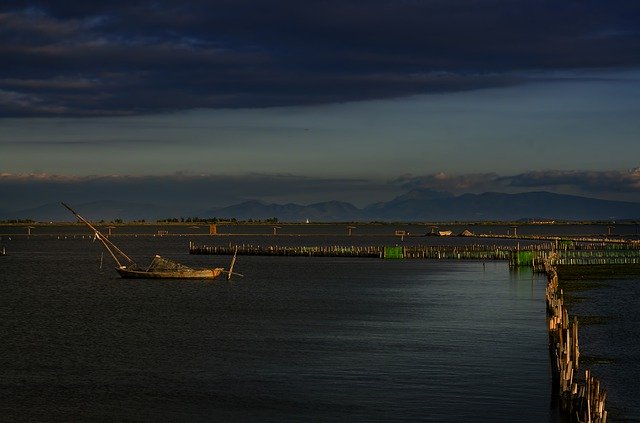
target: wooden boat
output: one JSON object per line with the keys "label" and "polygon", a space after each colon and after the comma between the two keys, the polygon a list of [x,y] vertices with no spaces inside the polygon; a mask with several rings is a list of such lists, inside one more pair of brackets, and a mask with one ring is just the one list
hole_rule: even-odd
{"label": "wooden boat", "polygon": [[199,269],[194,269],[158,255],[156,255],[149,266],[145,269],[139,269],[136,264],[125,266],[121,265],[115,269],[124,278],[167,279],[167,278],[176,279],[214,279],[226,272],[223,268]]}
{"label": "wooden boat", "polygon": [[234,253],[229,271],[222,268],[195,269],[166,258],[156,255],[149,266],[145,268],[140,267],[128,256],[123,252],[89,222],[72,209],[66,203],[61,204],[72,212],[76,217],[91,229],[94,233],[94,237],[100,241],[115,261],[117,264],[116,270],[122,278],[155,279],[214,279],[223,274],[227,274],[227,279],[231,279],[231,275],[243,276],[241,274],[232,272],[236,257]]}

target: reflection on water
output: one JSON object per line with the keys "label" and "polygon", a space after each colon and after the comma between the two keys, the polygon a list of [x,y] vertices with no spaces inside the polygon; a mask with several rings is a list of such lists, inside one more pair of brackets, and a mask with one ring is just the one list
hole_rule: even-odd
{"label": "reflection on water", "polygon": [[[0,357],[3,375],[0,387],[0,408],[6,420],[37,420],[282,421],[551,421],[549,364],[544,301],[544,279],[528,271],[510,272],[505,262],[258,257],[242,257],[235,265],[245,278],[210,281],[153,281],[120,279],[106,258],[100,269],[101,246],[88,238],[72,237],[12,238],[9,255],[0,258],[0,325],[3,341]],[[193,266],[226,261],[228,257],[188,256],[188,237],[121,237],[116,242],[127,253],[143,261],[157,252]]]}

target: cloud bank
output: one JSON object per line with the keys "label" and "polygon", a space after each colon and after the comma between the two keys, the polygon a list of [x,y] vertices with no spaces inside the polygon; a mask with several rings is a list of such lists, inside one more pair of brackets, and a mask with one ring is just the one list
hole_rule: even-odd
{"label": "cloud bank", "polygon": [[579,195],[596,198],[640,202],[640,167],[624,171],[562,171],[558,170],[540,171],[533,171],[512,175],[499,175],[495,173],[486,173],[455,175],[442,172],[433,174],[420,176],[404,175],[393,181],[407,190],[425,188],[450,192],[458,194],[467,193],[479,193],[492,191],[513,193],[537,190],[543,190],[560,193]]}
{"label": "cloud bank", "polygon": [[480,174],[454,175],[439,173],[419,176],[405,175],[393,180],[379,181],[360,179],[315,178],[288,174],[251,174],[231,176],[178,174],[162,176],[98,176],[82,177],[40,174],[0,174],[0,197],[4,200],[0,211],[13,212],[64,201],[74,204],[106,200],[136,203],[153,204],[167,208],[171,206],[195,211],[230,205],[249,200],[280,204],[293,203],[304,205],[335,200],[349,202],[361,208],[379,201],[388,201],[413,189],[428,189],[456,194],[494,192],[515,193],[533,191],[548,191],[603,199],[631,201],[640,203],[640,168],[622,172],[614,171],[593,172],[589,171],[563,171],[531,172],[514,175]]}

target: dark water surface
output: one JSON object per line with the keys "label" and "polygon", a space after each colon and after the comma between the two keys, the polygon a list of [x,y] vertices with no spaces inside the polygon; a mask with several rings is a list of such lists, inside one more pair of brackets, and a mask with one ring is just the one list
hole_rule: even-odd
{"label": "dark water surface", "polygon": [[[578,317],[580,328],[580,335],[581,369],[589,368],[594,376],[600,380],[602,388],[608,391],[607,408],[609,421],[640,422],[640,340],[640,271],[638,267],[615,270],[614,266],[609,276],[601,274],[590,275],[588,271],[583,271],[579,281],[566,291],[566,297],[569,301],[569,313]],[[560,276],[562,288],[562,270]]]}
{"label": "dark water surface", "polygon": [[[545,321],[544,278],[526,271],[510,272],[505,262],[400,260],[268,257],[240,257],[236,266],[246,277],[212,281],[153,281],[120,279],[105,254],[103,270],[99,245],[82,238],[23,238],[7,241],[8,255],[0,258],[0,421],[329,421],[546,422],[555,420],[550,406],[551,386]],[[122,237],[116,244],[144,264],[157,252],[194,266],[215,265],[227,266],[228,256],[188,256],[186,237]]]}
{"label": "dark water surface", "polygon": [[[309,235],[318,235],[329,237],[352,234],[352,240],[362,236],[389,236],[392,240],[396,231],[403,231],[410,237],[419,237],[441,230],[451,230],[455,236],[466,229],[479,236],[500,235],[543,236],[612,237],[625,237],[638,240],[640,232],[640,224],[636,223],[623,222],[610,223],[578,224],[567,223],[547,224],[518,224],[514,225],[479,223],[442,223],[437,225],[409,223],[361,224],[362,223],[344,224],[327,223],[323,224],[298,224],[286,223],[264,224],[236,224],[220,223],[216,225],[216,232],[220,235],[272,235],[275,227],[276,234],[284,236]],[[156,224],[125,224],[112,226],[108,223],[96,223],[97,228],[106,234],[111,231],[112,235],[155,234],[162,231],[171,235],[184,234],[196,237],[209,234],[210,228],[207,223]],[[53,224],[32,226],[29,231],[29,225],[12,225],[0,223],[0,236],[25,235],[29,232],[33,235],[57,235],[62,234],[87,235],[87,229],[83,224],[71,225]],[[456,242],[455,238],[436,238],[438,243],[445,242]],[[461,241],[469,243],[468,238]],[[91,220],[91,215],[85,217]]]}

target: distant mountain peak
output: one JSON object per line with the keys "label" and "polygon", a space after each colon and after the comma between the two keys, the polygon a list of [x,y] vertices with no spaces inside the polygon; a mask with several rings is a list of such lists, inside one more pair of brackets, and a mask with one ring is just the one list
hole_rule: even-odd
{"label": "distant mountain peak", "polygon": [[[525,220],[538,216],[553,220],[620,220],[625,219],[640,220],[640,203],[612,201],[540,191],[511,194],[492,192],[454,196],[450,193],[428,189],[414,189],[387,202],[379,202],[361,209],[347,202],[333,200],[304,205],[291,203],[285,204],[268,203],[254,199],[228,206],[195,211],[183,203],[150,204],[105,200],[97,202],[70,203],[85,217],[91,220],[107,220],[122,219],[126,221],[145,219],[152,220],[175,217],[228,218],[262,220],[275,218],[285,222],[323,221],[327,222],[346,221],[462,221],[480,221],[484,220],[507,221]],[[74,221],[73,217],[58,203],[50,203],[35,208],[2,212],[1,219],[32,219],[38,221]]]}

